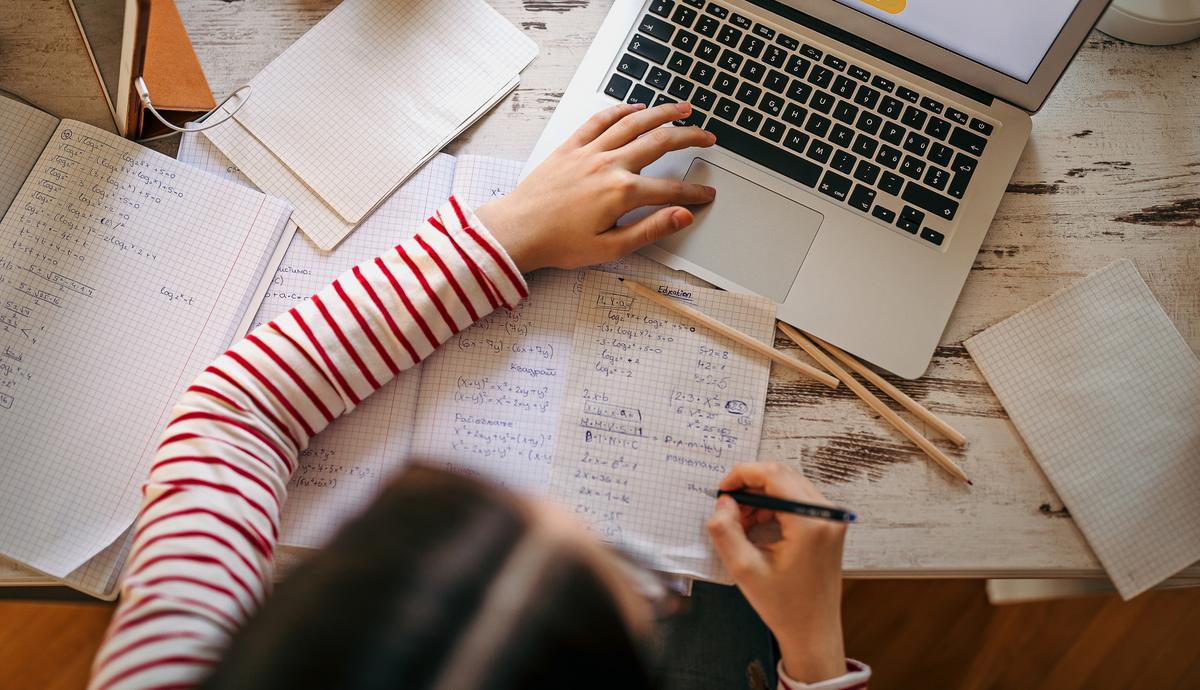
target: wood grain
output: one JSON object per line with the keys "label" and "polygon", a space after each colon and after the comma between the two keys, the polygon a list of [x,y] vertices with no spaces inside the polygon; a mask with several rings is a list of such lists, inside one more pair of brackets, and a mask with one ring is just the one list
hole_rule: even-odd
{"label": "wood grain", "polygon": [[[851,533],[846,555],[847,571],[858,574],[1020,576],[1098,574],[1101,569],[961,344],[962,340],[1119,258],[1132,259],[1193,350],[1200,350],[1200,71],[1197,43],[1174,47],[1135,47],[1094,32],[1034,122],[1034,131],[926,375],[916,382],[884,377],[972,440],[967,449],[953,448],[914,419],[914,424],[976,481],[971,492],[922,459],[922,452],[866,410],[848,390],[832,391],[777,367],[772,374],[761,455],[800,465],[834,501],[855,507],[863,521]],[[490,0],[495,7],[541,46],[541,54],[524,73],[520,87],[447,150],[519,158],[527,157],[611,3],[604,0]],[[337,0],[177,0],[215,93],[220,97],[246,81],[334,6]],[[66,0],[17,0],[22,7],[51,6]],[[6,7],[0,14],[10,35],[15,13]],[[38,14],[27,8],[18,16],[25,22],[40,22]],[[782,337],[775,344],[804,356]],[[62,56],[65,41],[47,41]],[[0,65],[0,88],[10,79]],[[39,30],[22,28],[23,36],[38,35]],[[37,102],[42,94],[23,94]]]}

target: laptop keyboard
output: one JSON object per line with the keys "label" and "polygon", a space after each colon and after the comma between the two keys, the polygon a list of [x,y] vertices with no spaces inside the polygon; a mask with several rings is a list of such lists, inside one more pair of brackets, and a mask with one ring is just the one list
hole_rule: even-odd
{"label": "laptop keyboard", "polygon": [[605,94],[621,101],[651,105],[688,101],[694,106],[692,116],[677,125],[702,127],[716,135],[718,144],[882,223],[936,246],[943,246],[994,125],[884,76],[707,0],[652,0],[606,82]]}

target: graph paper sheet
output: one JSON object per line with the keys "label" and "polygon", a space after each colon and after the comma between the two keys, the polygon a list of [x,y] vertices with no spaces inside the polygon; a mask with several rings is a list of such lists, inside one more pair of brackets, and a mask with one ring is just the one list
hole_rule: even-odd
{"label": "graph paper sheet", "polygon": [[[603,539],[642,555],[658,569],[713,580],[726,580],[703,527],[715,504],[710,493],[736,463],[757,459],[770,366],[768,360],[626,290],[616,275],[594,271],[587,274],[578,297],[578,317],[573,331],[572,354],[557,433],[557,445],[551,471],[550,494],[587,523]],[[762,298],[656,281],[647,285],[766,343],[772,340],[776,305]]]}
{"label": "graph paper sheet", "polygon": [[[0,447],[4,457],[5,481],[0,483],[0,552],[55,577],[66,577],[109,546],[118,555],[124,545],[118,543],[141,505],[139,487],[174,402],[199,371],[227,347],[259,281],[254,271],[275,246],[291,209],[282,201],[197,171],[159,154],[82,123],[64,120],[55,130],[0,225],[0,391]],[[83,588],[103,593],[121,559],[114,557],[76,575]]]}
{"label": "graph paper sheet", "polygon": [[37,109],[0,95],[0,214],[6,211],[24,183],[58,124],[58,119]]}
{"label": "graph paper sheet", "polygon": [[1200,559],[1200,364],[1130,261],[1123,259],[966,341],[965,345],[1123,597],[1129,599]]}
{"label": "graph paper sheet", "polygon": [[[350,0],[340,5],[250,81],[254,92],[235,120],[339,217],[353,227],[430,157],[514,87],[517,75],[537,54],[537,46],[482,0]],[[265,190],[252,168],[233,153],[231,157]],[[304,232],[313,232],[306,217],[297,219]],[[313,233],[319,245],[327,249],[334,244]]]}

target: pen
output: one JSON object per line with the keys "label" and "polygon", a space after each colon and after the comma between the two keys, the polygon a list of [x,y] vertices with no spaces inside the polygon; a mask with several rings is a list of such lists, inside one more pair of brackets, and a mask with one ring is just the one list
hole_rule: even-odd
{"label": "pen", "polygon": [[782,512],[786,512],[808,517],[824,519],[839,522],[853,522],[857,521],[857,515],[851,511],[838,508],[808,504],[770,496],[740,491],[732,491],[718,490],[716,496],[728,495],[741,505],[767,509]]}

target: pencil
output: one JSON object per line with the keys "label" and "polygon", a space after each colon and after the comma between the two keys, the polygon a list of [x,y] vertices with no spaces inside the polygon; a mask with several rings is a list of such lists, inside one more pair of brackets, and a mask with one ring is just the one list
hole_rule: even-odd
{"label": "pencil", "polygon": [[684,316],[741,345],[780,364],[790,368],[831,388],[837,388],[839,384],[838,379],[777,350],[748,335],[696,310],[681,304],[639,283],[622,277],[618,279],[633,292],[671,311]]}
{"label": "pencil", "polygon": [[788,325],[781,322],[777,324],[783,333],[851,389],[865,403],[917,446],[936,463],[953,476],[970,485],[974,485],[963,470],[930,441],[909,424],[835,362],[799,331]]}
{"label": "pencil", "polygon": [[957,446],[964,446],[967,441],[965,436],[904,393],[882,377],[852,356],[833,345],[811,335],[814,341],[847,366],[874,385],[910,412]]}
{"label": "pencil", "polygon": [[734,499],[738,504],[781,512],[785,512],[807,517],[822,519],[838,522],[854,522],[858,519],[854,512],[845,509],[804,503],[760,494],[756,494],[743,491],[732,491],[718,490],[717,496],[727,495]]}

